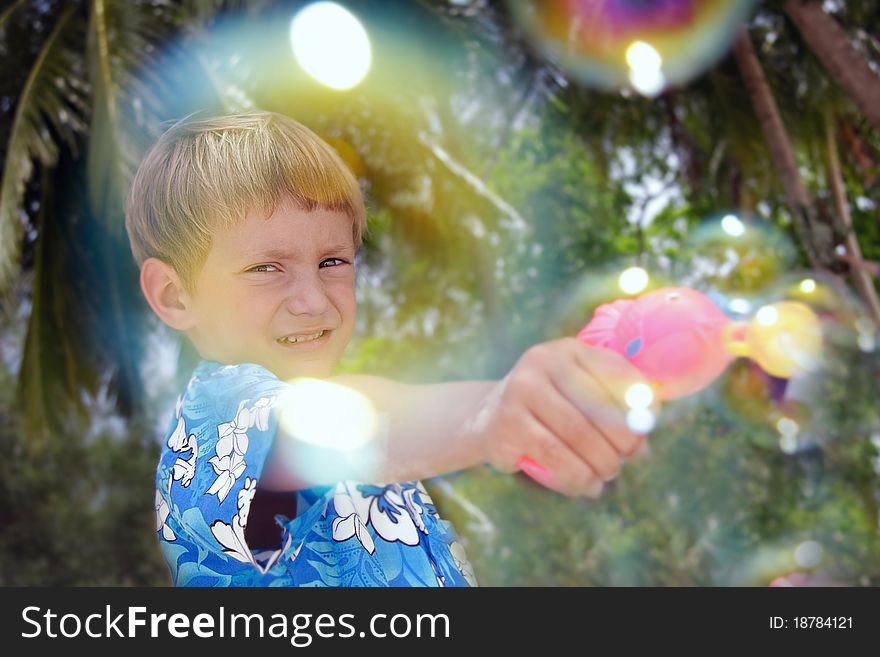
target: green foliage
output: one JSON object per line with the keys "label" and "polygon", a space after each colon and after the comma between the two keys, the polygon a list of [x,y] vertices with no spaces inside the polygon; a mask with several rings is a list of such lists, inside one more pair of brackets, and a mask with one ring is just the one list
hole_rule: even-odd
{"label": "green foliage", "polygon": [[[140,421],[127,421],[117,414],[105,380],[96,397],[90,397],[82,388],[78,392],[89,409],[88,415],[70,413],[50,442],[37,451],[32,448],[15,395],[16,362],[2,359],[0,365],[0,448],[6,456],[0,467],[0,586],[165,585],[169,581],[152,537],[155,529],[154,490],[153,483],[158,446],[151,431]],[[8,295],[0,306],[1,350],[6,358],[12,349],[20,351],[24,338],[24,317],[15,312],[16,305]]]}

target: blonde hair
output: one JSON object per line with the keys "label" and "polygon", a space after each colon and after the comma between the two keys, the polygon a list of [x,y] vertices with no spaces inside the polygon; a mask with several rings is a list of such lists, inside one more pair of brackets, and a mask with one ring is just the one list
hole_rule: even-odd
{"label": "blonde hair", "polygon": [[134,178],[126,203],[126,226],[133,254],[140,267],[147,258],[155,257],[174,267],[186,288],[191,289],[209,251],[215,231],[238,224],[252,210],[272,214],[281,202],[288,199],[305,211],[325,210],[342,212],[351,218],[355,248],[361,245],[366,223],[366,212],[358,183],[348,167],[332,147],[303,125],[284,115],[259,111],[224,116],[180,120],[165,132],[144,158]]}

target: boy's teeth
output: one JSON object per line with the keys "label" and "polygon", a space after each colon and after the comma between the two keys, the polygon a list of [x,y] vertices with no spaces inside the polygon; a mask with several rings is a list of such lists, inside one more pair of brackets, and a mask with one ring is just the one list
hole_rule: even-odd
{"label": "boy's teeth", "polygon": [[281,342],[290,343],[294,344],[316,340],[324,335],[325,331],[323,330],[315,334],[304,336],[287,336],[280,339]]}

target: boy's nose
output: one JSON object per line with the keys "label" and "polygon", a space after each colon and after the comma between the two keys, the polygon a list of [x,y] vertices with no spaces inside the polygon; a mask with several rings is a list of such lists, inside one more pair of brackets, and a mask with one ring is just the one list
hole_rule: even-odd
{"label": "boy's nose", "polygon": [[318,277],[312,276],[308,277],[299,277],[289,286],[286,302],[286,309],[294,315],[322,315],[328,310],[329,302],[322,282]]}

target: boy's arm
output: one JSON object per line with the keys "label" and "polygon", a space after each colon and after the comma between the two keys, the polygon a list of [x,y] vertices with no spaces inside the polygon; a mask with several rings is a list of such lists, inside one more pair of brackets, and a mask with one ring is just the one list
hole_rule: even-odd
{"label": "boy's arm", "polygon": [[[434,476],[484,463],[507,473],[523,468],[546,486],[567,495],[599,495],[602,483],[616,477],[624,461],[645,449],[646,439],[628,428],[626,392],[634,383],[648,383],[629,361],[613,351],[586,345],[570,337],[533,346],[522,356],[502,381],[473,381],[424,385],[407,385],[372,376],[353,375],[330,378],[331,382],[354,388],[371,400],[380,416],[389,419],[377,441],[381,449],[378,460],[369,461],[376,452],[342,453],[310,445],[279,430],[278,441],[259,486],[291,490],[348,479],[374,483],[398,482]],[[323,466],[301,472],[317,459]],[[329,464],[328,472],[316,471]]]}
{"label": "boy's arm", "polygon": [[[493,381],[469,381],[416,385],[406,384],[379,377],[366,375],[343,375],[329,378],[329,382],[356,390],[369,399],[379,416],[385,420],[381,435],[362,449],[363,458],[353,451],[347,460],[350,470],[341,472],[336,468],[322,479],[321,472],[309,472],[307,482],[296,473],[298,463],[308,462],[319,448],[306,444],[287,434],[280,422],[276,442],[260,481],[260,487],[272,490],[294,490],[347,479],[378,483],[400,482],[427,478],[483,464],[489,461],[485,445],[469,422],[497,382]],[[377,464],[375,449],[380,452]]]}

